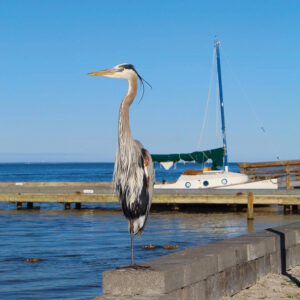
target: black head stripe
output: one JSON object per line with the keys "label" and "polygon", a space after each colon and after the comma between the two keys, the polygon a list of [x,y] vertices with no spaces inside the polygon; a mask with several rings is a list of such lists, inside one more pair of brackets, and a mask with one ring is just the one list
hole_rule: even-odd
{"label": "black head stripe", "polygon": [[151,88],[153,87],[138,73],[132,64],[122,64],[118,66],[125,69],[130,69],[134,71],[137,75],[140,81],[142,88],[143,89],[141,98],[139,102],[139,104],[142,99],[144,95],[144,82]]}
{"label": "black head stripe", "polygon": [[131,64],[121,64],[123,65],[118,66],[123,68],[126,69],[130,69],[135,71],[136,73],[136,71],[133,65]]}

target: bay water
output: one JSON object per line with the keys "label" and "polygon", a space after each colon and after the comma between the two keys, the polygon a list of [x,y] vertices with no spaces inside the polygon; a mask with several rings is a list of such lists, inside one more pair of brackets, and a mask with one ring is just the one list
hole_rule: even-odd
{"label": "bay water", "polygon": [[[40,209],[24,210],[16,210],[14,204],[0,203],[0,299],[92,299],[102,293],[102,272],[116,267],[128,265],[130,261],[130,237],[127,230],[127,222],[117,204],[85,204],[81,210],[64,210],[62,204],[38,204]],[[213,242],[219,240],[248,233],[248,225],[245,212],[227,212],[217,211],[213,212],[175,211],[153,211],[150,215],[145,231],[140,237],[135,238],[135,257],[137,263],[189,247]],[[113,163],[40,163],[31,164],[0,164],[0,181],[112,181]],[[272,211],[255,212],[254,229],[255,231],[300,220],[300,214],[284,215],[282,210]],[[198,168],[195,164],[178,164],[176,168],[168,171],[156,166],[157,180],[175,180],[185,168]],[[175,245],[179,248],[175,250],[165,250],[162,246]],[[141,246],[153,244],[156,248],[147,250]],[[239,169],[236,164],[231,164],[230,169],[235,171]],[[39,261],[29,261],[36,257]]]}

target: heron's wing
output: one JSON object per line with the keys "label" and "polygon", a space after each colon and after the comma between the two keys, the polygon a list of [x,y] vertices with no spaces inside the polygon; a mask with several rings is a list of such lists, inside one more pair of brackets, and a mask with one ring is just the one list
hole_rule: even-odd
{"label": "heron's wing", "polygon": [[147,150],[143,146],[139,141],[135,140],[135,146],[138,154],[137,157],[139,157],[139,166],[142,170],[143,174],[140,184],[140,190],[138,198],[139,205],[144,206],[144,210],[138,218],[133,221],[138,224],[138,230],[134,230],[135,235],[139,235],[143,232],[147,219],[152,201],[153,188],[154,180],[154,170],[152,161],[151,156]]}
{"label": "heron's wing", "polygon": [[153,190],[155,177],[155,173],[152,159],[150,154],[147,150],[143,148],[144,158],[144,169],[147,186],[147,188],[149,195],[148,212],[150,209],[150,208],[152,201]]}
{"label": "heron's wing", "polygon": [[142,153],[143,160],[144,178],[144,187],[146,191],[147,195],[147,199],[148,201],[145,216],[144,220],[143,218],[143,223],[136,234],[137,236],[141,234],[143,231],[146,224],[152,201],[153,190],[154,180],[155,175],[154,174],[153,162],[152,161],[151,156],[148,151],[144,148],[141,149]]}
{"label": "heron's wing", "polygon": [[148,151],[146,149],[142,148],[143,164],[143,166],[145,174],[147,185],[148,189],[149,187],[149,174],[148,169],[150,157],[150,155]]}
{"label": "heron's wing", "polygon": [[117,157],[115,165],[114,176],[116,191],[124,213],[126,218],[133,221],[133,233],[137,235],[141,234],[143,232],[147,219],[151,205],[152,199],[154,180],[154,170],[151,156],[141,143],[135,140],[133,146],[127,154],[127,160],[123,160],[117,154]]}
{"label": "heron's wing", "polygon": [[[153,164],[151,156],[149,152],[143,146],[139,141],[135,140],[136,144],[140,147],[142,156],[142,168],[143,168],[147,184],[147,188],[150,193],[151,194],[150,199],[152,199],[152,193],[154,181],[154,177],[155,177]],[[150,204],[151,206],[151,201]]]}
{"label": "heron's wing", "polygon": [[141,154],[141,167],[143,168],[147,184],[147,189],[149,189],[150,185],[150,177],[153,177],[153,165],[152,161],[151,156],[149,153],[138,140],[135,140],[136,145],[138,148]]}

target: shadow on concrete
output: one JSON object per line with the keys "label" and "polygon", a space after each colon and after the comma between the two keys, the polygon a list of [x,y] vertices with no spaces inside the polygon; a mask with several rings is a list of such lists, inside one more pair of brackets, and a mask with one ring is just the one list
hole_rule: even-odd
{"label": "shadow on concrete", "polygon": [[270,228],[265,230],[276,234],[279,235],[280,239],[280,247],[281,265],[281,271],[282,275],[286,276],[299,287],[300,287],[300,281],[296,278],[287,272],[286,261],[286,255],[285,238],[285,234],[274,229]]}

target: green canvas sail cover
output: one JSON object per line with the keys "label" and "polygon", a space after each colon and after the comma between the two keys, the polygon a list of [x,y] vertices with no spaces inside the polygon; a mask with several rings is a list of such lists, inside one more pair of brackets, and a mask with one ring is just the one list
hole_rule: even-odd
{"label": "green canvas sail cover", "polygon": [[152,160],[155,162],[178,162],[179,160],[188,161],[194,161],[198,163],[203,163],[210,159],[212,160],[213,167],[214,169],[218,166],[223,166],[223,164],[224,148],[216,148],[218,149],[214,149],[205,151],[197,151],[190,153],[168,154],[152,154]]}

